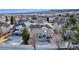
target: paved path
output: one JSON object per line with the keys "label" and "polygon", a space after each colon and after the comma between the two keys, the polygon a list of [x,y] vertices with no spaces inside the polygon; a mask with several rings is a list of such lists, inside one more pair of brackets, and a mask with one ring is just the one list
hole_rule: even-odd
{"label": "paved path", "polygon": [[0,38],[0,44],[3,44],[7,39],[4,38],[8,36],[12,34],[10,33],[9,33],[1,37]]}
{"label": "paved path", "polygon": [[[34,50],[34,47],[31,45],[7,45],[3,44],[5,45],[0,45],[0,50]],[[48,45],[36,45],[36,50],[56,50],[57,48],[57,46],[54,46],[50,44],[46,44]],[[64,48],[63,45],[62,48]]]}
{"label": "paved path", "polygon": [[33,46],[31,45],[0,45],[0,50],[34,50]]}

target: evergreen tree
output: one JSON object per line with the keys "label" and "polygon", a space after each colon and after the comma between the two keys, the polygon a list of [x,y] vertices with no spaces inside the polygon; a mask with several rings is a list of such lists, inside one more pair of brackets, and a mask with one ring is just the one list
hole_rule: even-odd
{"label": "evergreen tree", "polygon": [[66,21],[62,27],[62,33],[61,31],[63,39],[66,41],[68,41],[68,50],[70,45],[71,44],[79,44],[79,36],[78,38],[79,34],[79,20],[76,19],[74,15],[70,15],[70,18]]}
{"label": "evergreen tree", "polygon": [[30,37],[30,34],[27,28],[25,28],[22,30],[22,34],[23,42],[24,44],[28,44],[28,41]]}
{"label": "evergreen tree", "polygon": [[11,15],[10,22],[11,25],[14,24],[14,17],[12,16]]}
{"label": "evergreen tree", "polygon": [[5,16],[6,22],[8,22],[8,18],[9,17]]}

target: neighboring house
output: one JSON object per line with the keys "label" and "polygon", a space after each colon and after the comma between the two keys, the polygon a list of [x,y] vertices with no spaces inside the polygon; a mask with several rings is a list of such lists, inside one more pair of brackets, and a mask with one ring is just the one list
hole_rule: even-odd
{"label": "neighboring house", "polygon": [[21,25],[16,24],[16,25],[13,26],[13,28],[11,28],[11,30],[13,33],[14,34],[21,34],[21,32],[24,27]]}
{"label": "neighboring house", "polygon": [[5,22],[0,22],[0,34],[1,36],[9,32],[10,30],[10,24],[9,24]]}
{"label": "neighboring house", "polygon": [[38,41],[42,42],[46,42],[47,40],[51,40],[49,39],[53,37],[51,37],[52,31],[51,33],[52,28],[48,25],[45,23],[42,23],[38,24],[31,24],[30,26],[30,30],[32,31],[29,31],[34,33],[34,36],[35,34],[38,39]]}
{"label": "neighboring house", "polygon": [[26,21],[27,20],[19,20],[17,25],[16,23],[11,30],[12,30],[13,34],[21,34],[24,27],[26,27],[26,23],[25,25]]}
{"label": "neighboring house", "polygon": [[5,16],[0,16],[0,22],[5,22],[6,18],[5,20]]}
{"label": "neighboring house", "polygon": [[18,23],[18,25],[23,25],[21,26],[26,27],[25,22],[27,21],[25,20],[19,20]]}
{"label": "neighboring house", "polygon": [[49,23],[53,23],[53,17],[49,17]]}

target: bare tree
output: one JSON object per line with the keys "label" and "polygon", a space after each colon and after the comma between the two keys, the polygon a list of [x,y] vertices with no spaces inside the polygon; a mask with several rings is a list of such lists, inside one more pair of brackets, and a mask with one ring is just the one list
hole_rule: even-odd
{"label": "bare tree", "polygon": [[30,43],[34,48],[35,51],[36,49],[36,33],[32,32],[31,31],[30,38]]}
{"label": "bare tree", "polygon": [[52,43],[52,44],[57,46],[58,50],[60,47],[61,41],[61,37],[59,31],[56,30],[55,29],[53,34],[52,32],[53,36],[51,43]]}

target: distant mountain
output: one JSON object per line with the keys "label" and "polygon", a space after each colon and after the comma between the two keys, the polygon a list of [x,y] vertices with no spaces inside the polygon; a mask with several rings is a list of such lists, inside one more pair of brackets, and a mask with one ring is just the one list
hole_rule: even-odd
{"label": "distant mountain", "polygon": [[30,13],[35,12],[33,13],[44,11],[49,10],[47,9],[0,9],[0,14],[9,14],[13,13],[11,14],[20,13]]}
{"label": "distant mountain", "polygon": [[58,13],[69,12],[78,12],[79,10],[79,9],[52,9],[50,10],[38,12],[31,12],[34,13],[40,13],[40,14],[44,13],[48,14],[46,13]]}
{"label": "distant mountain", "polygon": [[[12,10],[8,10],[6,11],[7,10],[2,10],[2,12],[0,14],[33,14],[34,13],[41,14],[45,13],[43,14],[53,13],[57,13],[70,12],[78,12],[79,10],[79,9],[44,9],[46,10],[42,9],[44,10],[40,9],[36,9],[34,10],[33,8],[33,12],[31,9],[29,12],[29,9],[22,9],[24,10],[20,9],[22,10],[16,9]],[[5,11],[5,12],[4,13],[4,11]],[[7,13],[7,11],[8,11],[8,12]]]}
{"label": "distant mountain", "polygon": [[57,12],[62,12],[60,13],[65,12],[75,12],[79,11],[79,9],[56,9],[48,11],[50,12],[54,12],[52,13]]}
{"label": "distant mountain", "polygon": [[45,13],[44,14],[54,13],[58,13],[69,12],[78,12],[79,10],[79,9],[50,9],[50,10],[38,11],[31,12],[19,13],[22,14],[33,14],[34,13],[41,14]]}

